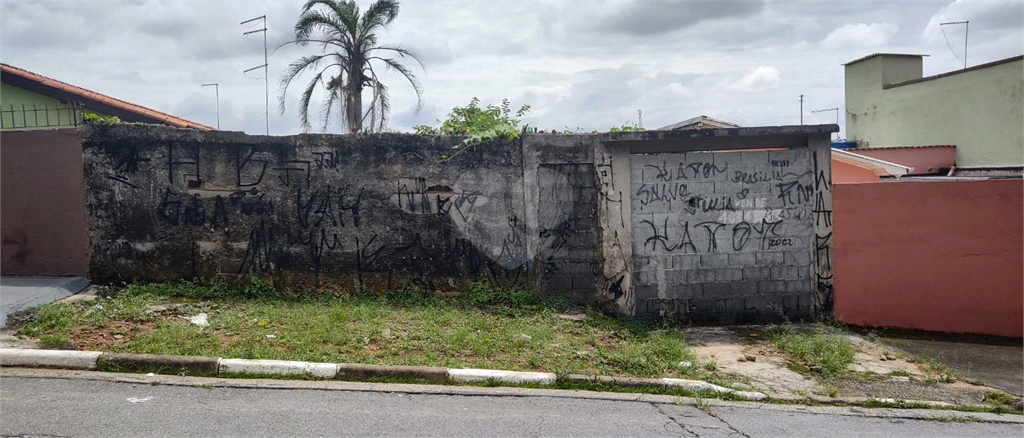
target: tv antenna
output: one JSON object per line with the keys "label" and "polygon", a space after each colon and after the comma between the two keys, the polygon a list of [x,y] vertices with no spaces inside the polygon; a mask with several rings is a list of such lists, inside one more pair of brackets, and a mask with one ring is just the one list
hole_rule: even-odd
{"label": "tv antenna", "polygon": [[[836,107],[834,108],[824,109],[812,111],[810,112],[815,113],[819,113],[823,112],[834,111],[835,112],[836,120],[836,125],[840,124],[839,123],[839,109],[840,108]],[[838,139],[838,131],[836,134]]]}
{"label": "tv antenna", "polygon": [[216,97],[216,105],[217,125],[217,129],[220,130],[219,107],[219,83],[206,83],[201,85],[201,87],[206,87],[211,86],[215,87]]}
{"label": "tv antenna", "polygon": [[251,19],[239,23],[244,26],[250,23],[260,20],[263,27],[262,28],[249,31],[243,33],[243,36],[259,32],[262,32],[264,36],[264,64],[244,70],[242,74],[262,68],[265,70],[265,100],[266,110],[265,114],[266,120],[266,134],[269,135],[269,75],[267,49],[267,38],[266,15]]}
{"label": "tv antenna", "polygon": [[[956,22],[950,22],[940,23],[940,30],[942,30],[943,35],[947,45],[956,58],[963,60],[965,70],[967,67],[967,49],[969,26],[969,21],[960,21]],[[955,25],[959,24],[965,24],[965,56],[961,59],[953,50],[945,33],[943,26],[950,25]]]}

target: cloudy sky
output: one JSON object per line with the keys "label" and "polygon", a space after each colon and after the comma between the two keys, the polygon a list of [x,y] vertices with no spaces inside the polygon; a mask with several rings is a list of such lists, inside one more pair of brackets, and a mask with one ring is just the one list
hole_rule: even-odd
{"label": "cloudy sky", "polygon": [[[925,76],[963,68],[965,25],[939,26],[941,22],[970,21],[967,60],[970,66],[1024,54],[1024,1],[912,1],[890,2],[842,1],[433,1],[405,0],[397,18],[380,37],[381,43],[402,45],[416,52],[424,66],[407,61],[423,84],[423,110],[416,114],[414,90],[400,77],[387,77],[392,105],[389,129],[403,132],[418,124],[435,124],[455,106],[467,104],[474,95],[486,104],[509,98],[515,108],[525,103],[533,107],[523,120],[542,129],[601,131],[638,120],[641,109],[643,127],[653,129],[702,114],[746,126],[799,124],[799,95],[804,94],[804,123],[835,123],[835,112],[810,112],[838,107],[843,125],[843,63],[877,52],[925,54]],[[263,39],[261,33],[243,36],[243,32],[259,28],[239,25],[247,19],[267,15],[270,91],[270,134],[281,135],[302,132],[295,108],[303,82],[289,90],[283,115],[278,109],[279,79],[289,62],[317,51],[314,46],[281,45],[294,38],[292,29],[304,1],[3,1],[0,58],[4,63],[212,126],[217,124],[215,91],[202,83],[219,83],[220,128],[258,134],[265,133],[265,95],[262,69],[243,75],[243,70],[263,64]],[[334,123],[327,132],[340,132],[340,124]],[[365,10],[370,1],[357,2]]]}

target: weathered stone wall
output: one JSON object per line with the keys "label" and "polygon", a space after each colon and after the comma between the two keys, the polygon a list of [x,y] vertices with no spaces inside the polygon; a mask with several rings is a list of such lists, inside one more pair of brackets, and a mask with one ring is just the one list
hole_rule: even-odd
{"label": "weathered stone wall", "polygon": [[457,280],[488,278],[503,284],[530,285],[524,241],[522,156],[518,145],[507,142],[480,145],[461,152],[452,149],[458,140],[406,135],[343,136],[305,135],[286,137],[249,136],[224,132],[207,133],[161,128],[118,125],[86,130],[83,141],[91,236],[91,276],[96,282],[258,275],[281,281],[315,282],[327,278],[351,285],[397,287],[407,281],[419,282],[434,290],[451,288]]}

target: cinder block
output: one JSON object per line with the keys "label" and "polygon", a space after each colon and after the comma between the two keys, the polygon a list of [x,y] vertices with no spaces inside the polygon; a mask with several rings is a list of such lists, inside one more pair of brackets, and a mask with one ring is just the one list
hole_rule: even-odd
{"label": "cinder block", "polygon": [[778,294],[786,292],[787,282],[784,280],[762,280],[757,283],[758,287],[758,292],[762,294]]}
{"label": "cinder block", "polygon": [[679,255],[672,256],[673,260],[673,267],[676,269],[692,269],[699,268],[701,259],[699,254],[685,254]]}
{"label": "cinder block", "polygon": [[728,260],[729,266],[736,267],[741,267],[752,266],[756,265],[756,260],[755,253],[751,252],[739,252],[735,253],[728,253]]}
{"label": "cinder block", "polygon": [[712,253],[708,254],[701,254],[701,268],[724,268],[730,266],[728,254],[720,253]]}
{"label": "cinder block", "polygon": [[714,268],[716,282],[728,282],[739,281],[743,280],[742,268],[731,267],[727,268]]}
{"label": "cinder block", "polygon": [[679,284],[686,283],[687,281],[686,271],[673,269],[665,271],[665,278],[667,283],[672,284]]}
{"label": "cinder block", "polygon": [[771,268],[763,266],[745,266],[742,268],[743,272],[743,279],[749,281],[755,281],[762,280],[771,279]]}
{"label": "cinder block", "polygon": [[652,299],[658,297],[658,289],[657,285],[651,284],[633,284],[633,291],[635,296],[638,300],[643,299]]}
{"label": "cinder block", "polygon": [[778,251],[762,251],[755,253],[756,265],[761,266],[777,266],[785,264],[783,253]]}
{"label": "cinder block", "polygon": [[809,250],[785,251],[784,254],[784,261],[786,265],[803,266],[811,265],[811,251]]}
{"label": "cinder block", "polygon": [[703,285],[699,284],[673,284],[668,287],[667,292],[668,296],[678,299],[686,300],[695,297],[700,297],[703,293]]}
{"label": "cinder block", "polygon": [[687,271],[687,278],[686,282],[692,284],[711,283],[715,281],[715,269],[692,269]]}
{"label": "cinder block", "polygon": [[702,292],[704,297],[712,298],[717,299],[730,296],[730,291],[728,283],[707,283],[702,286]]}
{"label": "cinder block", "polygon": [[785,292],[791,294],[806,294],[810,293],[814,290],[813,283],[806,279],[802,280],[792,280],[786,281],[786,288]]}
{"label": "cinder block", "polygon": [[745,281],[737,281],[735,282],[728,283],[730,296],[737,297],[744,297],[757,295],[757,282]]}
{"label": "cinder block", "polygon": [[597,284],[596,277],[592,275],[575,275],[571,277],[573,287],[573,290],[578,291],[589,291],[597,289]]}
{"label": "cinder block", "polygon": [[735,195],[741,192],[745,188],[743,183],[739,183],[726,180],[715,180],[714,183],[714,194],[721,195]]}
{"label": "cinder block", "polygon": [[809,268],[805,266],[803,267],[785,265],[783,266],[773,266],[771,271],[772,275],[772,279],[779,280],[796,280],[804,278],[807,278],[808,270]]}

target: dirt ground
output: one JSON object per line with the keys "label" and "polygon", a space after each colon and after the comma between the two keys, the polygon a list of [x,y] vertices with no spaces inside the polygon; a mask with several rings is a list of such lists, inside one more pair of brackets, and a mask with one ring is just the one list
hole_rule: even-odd
{"label": "dirt ground", "polygon": [[[986,393],[1003,391],[980,384],[975,384],[946,376],[911,355],[895,348],[880,344],[851,333],[835,331],[848,339],[857,351],[846,377],[837,379],[825,377],[791,362],[771,345],[765,332],[772,327],[746,326],[742,327],[695,327],[686,330],[686,339],[699,361],[715,361],[717,374],[743,383],[776,399],[803,399],[810,395],[830,397],[872,397],[882,399],[938,401],[955,404],[978,404],[984,401]],[[830,330],[826,327],[815,326],[819,330]]]}

